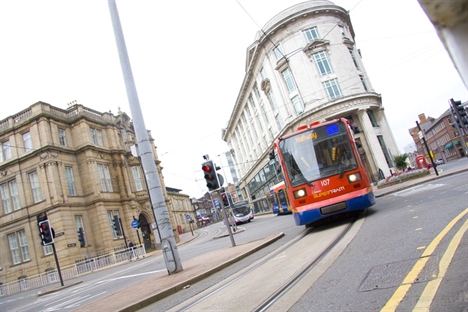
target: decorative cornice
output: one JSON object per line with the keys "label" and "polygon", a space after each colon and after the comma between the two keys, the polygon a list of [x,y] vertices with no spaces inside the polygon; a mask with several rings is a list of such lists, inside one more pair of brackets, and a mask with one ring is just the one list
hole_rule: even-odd
{"label": "decorative cornice", "polygon": [[323,50],[326,50],[330,44],[330,42],[329,40],[321,39],[316,39],[311,42],[310,42],[303,48],[303,52],[310,54],[316,52]]}
{"label": "decorative cornice", "polygon": [[314,121],[320,120],[324,119],[329,116],[335,115],[343,111],[348,111],[351,109],[362,108],[359,106],[365,106],[374,105],[378,106],[378,103],[373,98],[368,97],[364,98],[360,98],[326,106],[317,107],[305,120],[305,124],[308,124]]}
{"label": "decorative cornice", "polygon": [[47,150],[46,152],[39,154],[40,161],[50,158],[56,158],[58,157],[58,153],[53,151]]}

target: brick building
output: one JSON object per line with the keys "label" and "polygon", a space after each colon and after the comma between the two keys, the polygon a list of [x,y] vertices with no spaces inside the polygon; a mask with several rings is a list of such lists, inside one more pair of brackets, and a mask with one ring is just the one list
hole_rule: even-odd
{"label": "brick building", "polygon": [[[448,161],[463,157],[465,156],[465,151],[460,134],[454,124],[454,120],[449,109],[437,118],[427,117],[423,114],[418,115],[419,123],[421,131],[425,138],[428,146],[432,153],[433,159],[442,159],[447,162]],[[430,161],[429,154],[423,142],[419,136],[419,128],[416,126],[408,130],[413,139],[417,150],[414,155],[410,155],[410,160],[412,165],[416,165],[414,161],[415,155],[424,155],[429,163]],[[468,141],[468,136],[466,131],[462,130],[464,136],[465,142]]]}

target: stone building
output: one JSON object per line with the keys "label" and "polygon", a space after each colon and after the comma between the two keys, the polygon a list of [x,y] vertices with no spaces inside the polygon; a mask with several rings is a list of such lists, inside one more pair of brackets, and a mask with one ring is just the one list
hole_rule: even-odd
{"label": "stone building", "polygon": [[179,192],[183,191],[182,190],[170,187],[166,187],[167,192],[168,196],[168,201],[170,202],[170,206],[172,207],[170,212],[173,216],[174,224],[176,225],[178,234],[189,232],[192,230],[189,220],[196,220],[196,215],[191,203],[189,195],[184,194]]}
{"label": "stone building", "polygon": [[279,182],[274,165],[269,162],[268,154],[275,139],[280,136],[295,131],[298,127],[317,121],[321,122],[341,117],[349,119],[359,130],[354,137],[362,146],[360,153],[366,168],[373,180],[377,180],[380,172],[388,176],[393,165],[392,156],[399,154],[395,140],[386,118],[381,97],[374,89],[365,69],[361,56],[361,52],[356,46],[355,35],[348,12],[330,1],[322,0],[311,0],[290,7],[272,18],[256,35],[254,41],[247,49],[244,78],[230,118],[222,136],[229,146],[239,174],[238,188],[241,192],[242,198],[251,200],[256,212],[269,208],[265,196],[271,186]]}
{"label": "stone building", "polygon": [[[118,236],[113,227],[113,216],[117,215],[121,220],[126,237],[137,243],[141,239],[146,248],[156,248],[156,241],[151,225],[155,221],[139,159],[133,157],[130,148],[137,141],[130,116],[120,111],[115,116],[111,112],[101,113],[78,104],[72,105],[66,111],[43,102],[39,102],[16,114],[0,121],[0,194],[1,198],[0,219],[0,283],[6,283],[55,269],[55,264],[52,247],[41,245],[36,217],[40,212],[45,212],[56,234],[63,234],[55,238],[55,246],[61,266],[74,264],[76,260],[112,252],[117,248],[124,246],[124,236]],[[152,144],[153,152],[158,170],[176,241],[179,239],[177,229],[180,210],[191,206],[188,197],[166,191],[160,165],[154,144]],[[84,231],[88,248],[80,248],[77,232],[81,227]],[[135,219],[139,220],[141,226],[138,233],[130,224]],[[172,213],[177,206],[176,216]]]}

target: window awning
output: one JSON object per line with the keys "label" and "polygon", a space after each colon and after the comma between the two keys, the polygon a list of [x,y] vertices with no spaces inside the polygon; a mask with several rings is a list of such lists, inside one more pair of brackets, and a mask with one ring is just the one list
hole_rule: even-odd
{"label": "window awning", "polygon": [[457,140],[453,143],[456,145],[460,145],[460,141],[458,140]]}
{"label": "window awning", "polygon": [[453,144],[451,143],[449,143],[445,145],[445,149],[448,149],[453,148]]}

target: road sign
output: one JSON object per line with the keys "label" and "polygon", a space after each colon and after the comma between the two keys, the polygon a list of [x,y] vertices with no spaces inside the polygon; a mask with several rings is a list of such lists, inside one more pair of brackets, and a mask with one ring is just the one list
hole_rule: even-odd
{"label": "road sign", "polygon": [[189,214],[187,214],[186,217],[187,220],[190,220],[191,218]]}
{"label": "road sign", "polygon": [[139,223],[138,220],[133,220],[131,223],[132,228],[137,229],[139,227]]}
{"label": "road sign", "polygon": [[217,198],[216,198],[212,200],[214,201],[213,202],[215,206],[219,206],[219,202]]}

